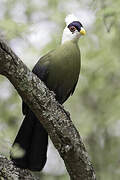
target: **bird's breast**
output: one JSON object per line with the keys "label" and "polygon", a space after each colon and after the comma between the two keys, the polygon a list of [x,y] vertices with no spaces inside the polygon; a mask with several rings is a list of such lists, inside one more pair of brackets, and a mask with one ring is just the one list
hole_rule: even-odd
{"label": "bird's breast", "polygon": [[80,52],[77,46],[73,44],[70,47],[69,44],[66,44],[66,46],[63,46],[54,53],[53,52],[52,59],[49,69],[49,75],[47,83],[47,87],[48,86],[50,90],[54,91],[56,94],[57,99],[66,98],[67,95],[70,94],[78,79],[80,70]]}

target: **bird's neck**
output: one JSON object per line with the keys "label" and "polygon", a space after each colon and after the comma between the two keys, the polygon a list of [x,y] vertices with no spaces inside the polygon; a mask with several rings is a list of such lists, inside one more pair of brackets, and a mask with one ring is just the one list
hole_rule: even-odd
{"label": "bird's neck", "polygon": [[68,28],[65,28],[63,32],[63,34],[61,44],[63,44],[67,41],[72,41],[76,43],[78,43],[78,41],[79,39],[72,35],[71,32],[69,32]]}

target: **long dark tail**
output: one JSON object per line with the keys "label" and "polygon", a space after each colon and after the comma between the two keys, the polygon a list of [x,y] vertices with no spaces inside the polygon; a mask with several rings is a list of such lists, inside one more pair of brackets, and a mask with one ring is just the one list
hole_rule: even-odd
{"label": "long dark tail", "polygon": [[42,125],[35,116],[34,113],[33,114],[31,110],[26,116],[14,141],[13,146],[13,148],[15,144],[18,144],[25,152],[24,156],[20,157],[14,156],[14,153],[11,153],[11,159],[15,164],[17,167],[28,169],[32,171],[38,171],[42,170],[46,162],[47,156],[48,137],[48,135],[46,131]]}

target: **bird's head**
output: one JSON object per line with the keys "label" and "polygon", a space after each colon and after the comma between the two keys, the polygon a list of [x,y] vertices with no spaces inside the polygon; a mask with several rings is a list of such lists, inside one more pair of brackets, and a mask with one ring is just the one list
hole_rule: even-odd
{"label": "bird's head", "polygon": [[78,41],[81,35],[85,35],[86,33],[85,29],[84,29],[82,24],[80,22],[77,17],[72,14],[69,15],[65,18],[66,26],[63,32],[62,43],[67,42],[65,41],[75,40],[73,41]]}

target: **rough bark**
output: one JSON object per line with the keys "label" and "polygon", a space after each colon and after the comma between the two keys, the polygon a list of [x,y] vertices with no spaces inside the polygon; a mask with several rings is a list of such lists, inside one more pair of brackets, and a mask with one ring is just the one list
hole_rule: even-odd
{"label": "rough bark", "polygon": [[30,171],[18,168],[14,166],[13,162],[9,160],[5,157],[0,155],[0,180],[19,180],[17,179],[22,180],[38,180],[34,177],[33,176]]}
{"label": "rough bark", "polygon": [[87,152],[80,136],[78,132],[72,122],[69,113],[64,110],[63,106],[60,105],[55,99],[54,93],[48,90],[48,89],[41,80],[36,77],[24,64],[1,39],[0,42],[0,73],[8,78],[14,86],[22,98],[32,110],[43,125],[46,129],[53,143],[59,152],[64,161],[71,180],[95,180],[95,174],[91,163],[88,157],[88,153]]}

